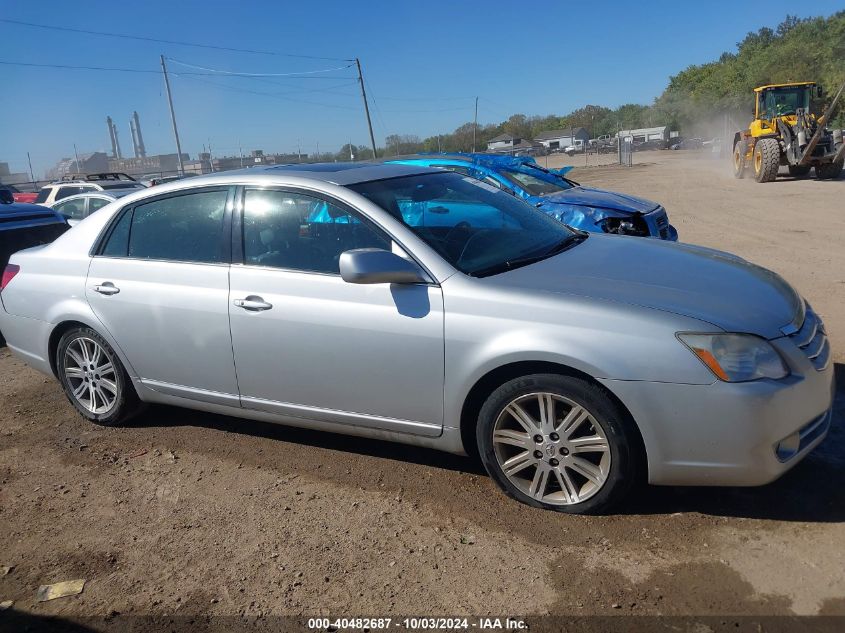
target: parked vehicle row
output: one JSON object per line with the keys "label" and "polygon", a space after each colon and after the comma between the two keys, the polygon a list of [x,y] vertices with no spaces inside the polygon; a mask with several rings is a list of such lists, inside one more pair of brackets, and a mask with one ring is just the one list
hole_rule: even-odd
{"label": "parked vehicle row", "polygon": [[621,500],[640,477],[654,484],[759,485],[781,476],[823,440],[830,424],[835,380],[824,324],[794,288],[775,274],[730,254],[666,240],[624,237],[570,228],[519,196],[467,174],[415,164],[332,164],[256,168],[196,178],[133,192],[94,213],[52,243],[13,254],[0,283],[0,326],[13,353],[37,369],[56,377],[70,402],[87,420],[108,426],[125,423],[146,403],[162,403],[297,426],[426,446],[455,453],[477,452],[491,477],[508,495],[533,506],[572,513],[603,512]]}

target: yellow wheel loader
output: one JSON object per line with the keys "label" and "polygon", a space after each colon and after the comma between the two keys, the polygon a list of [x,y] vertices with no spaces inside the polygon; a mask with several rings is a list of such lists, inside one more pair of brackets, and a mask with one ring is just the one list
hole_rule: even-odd
{"label": "yellow wheel loader", "polygon": [[845,83],[838,91],[823,116],[817,117],[810,112],[811,99],[823,97],[821,86],[813,82],[802,82],[767,85],[755,88],[755,115],[747,130],[735,133],[733,144],[733,165],[735,178],[743,178],[750,169],[757,183],[775,181],[780,165],[787,166],[790,174],[795,177],[805,177],[813,167],[818,179],[833,179],[839,177],[843,169],[845,149],[842,130],[829,130],[826,125],[845,87]]}

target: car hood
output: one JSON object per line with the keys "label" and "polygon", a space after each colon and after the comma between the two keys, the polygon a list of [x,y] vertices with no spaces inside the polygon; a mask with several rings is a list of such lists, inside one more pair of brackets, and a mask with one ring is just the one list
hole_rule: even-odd
{"label": "car hood", "polygon": [[504,288],[575,295],[652,308],[708,322],[726,331],[752,333],[772,339],[783,335],[779,329],[793,321],[800,309],[802,300],[796,291],[777,274],[728,253],[697,246],[622,236],[597,235],[591,236],[580,244],[554,257],[505,273],[484,278],[480,281]]}
{"label": "car hood", "polygon": [[656,209],[659,205],[652,201],[625,194],[588,187],[578,186],[559,193],[544,196],[540,199],[545,203],[564,204],[606,209],[627,213],[647,213]]}

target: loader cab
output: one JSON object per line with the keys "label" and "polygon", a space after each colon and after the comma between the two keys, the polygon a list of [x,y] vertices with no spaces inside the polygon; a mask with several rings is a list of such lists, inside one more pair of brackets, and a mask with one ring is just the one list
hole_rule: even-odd
{"label": "loader cab", "polygon": [[794,117],[799,109],[810,112],[811,100],[816,91],[814,82],[805,84],[789,84],[764,86],[754,90],[757,94],[755,116],[756,120],[770,120],[781,117]]}

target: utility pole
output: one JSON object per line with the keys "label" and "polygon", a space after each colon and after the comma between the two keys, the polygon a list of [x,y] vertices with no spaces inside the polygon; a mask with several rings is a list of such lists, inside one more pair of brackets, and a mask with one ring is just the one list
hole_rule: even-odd
{"label": "utility pole", "polygon": [[176,143],[177,151],[177,156],[179,168],[179,174],[184,176],[184,169],[181,146],[176,120],[167,70],[164,56],[160,54],[160,59],[163,72],[169,108],[171,117],[172,125]]}
{"label": "utility pole", "polygon": [[33,183],[35,183],[35,180],[31,162],[30,152],[27,152],[28,163],[29,167],[30,175]]}
{"label": "utility pole", "polygon": [[475,99],[475,109],[474,120],[473,135],[472,152],[475,153],[476,151],[476,144],[477,130],[478,124],[477,126],[478,103],[478,96]]}
{"label": "utility pole", "polygon": [[244,167],[244,163],[243,158],[244,160],[243,154],[242,147],[239,142],[240,165],[241,169],[242,168]]}
{"label": "utility pole", "polygon": [[372,146],[373,158],[377,159],[376,143],[374,137],[373,129],[367,99],[360,61],[356,56],[355,60],[359,76],[359,79],[366,116]]}
{"label": "utility pole", "polygon": [[74,152],[76,163],[76,173],[81,173],[80,170],[81,168],[76,144],[74,142],[73,146],[74,148]]}
{"label": "utility pole", "polygon": [[320,162],[320,157],[319,142],[316,142],[316,161],[319,162]]}

